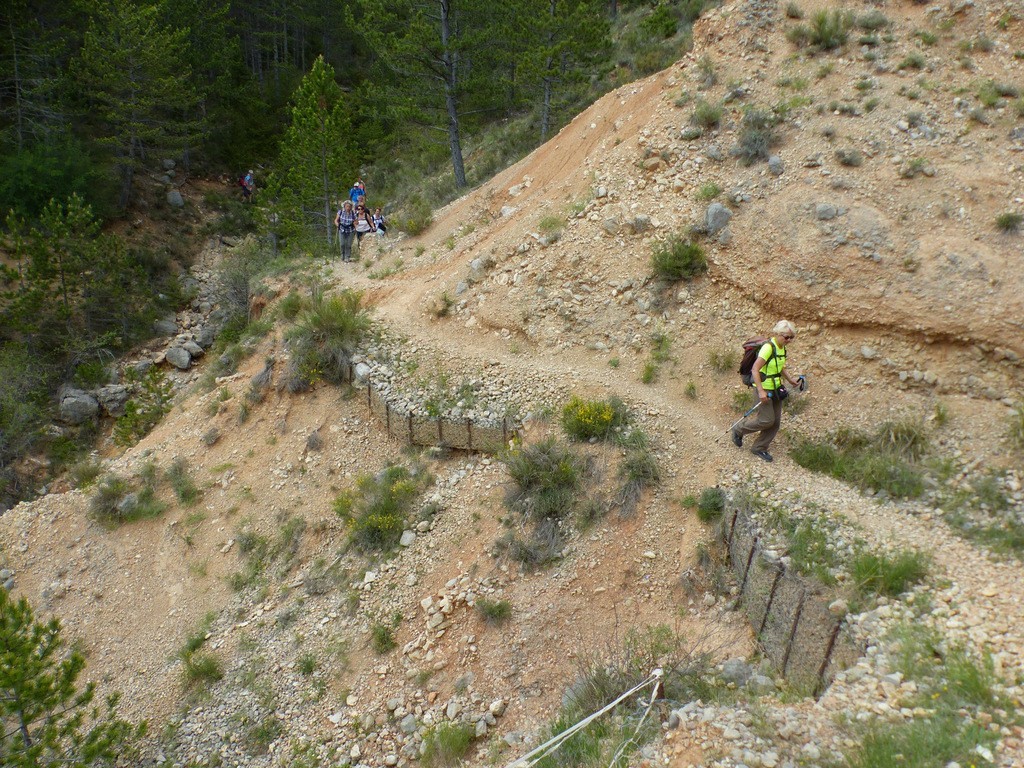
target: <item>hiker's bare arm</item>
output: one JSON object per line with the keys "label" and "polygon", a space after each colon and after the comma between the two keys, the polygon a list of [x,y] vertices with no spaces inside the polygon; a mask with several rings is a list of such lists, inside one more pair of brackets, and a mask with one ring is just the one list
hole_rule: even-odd
{"label": "hiker's bare arm", "polygon": [[762,370],[768,361],[764,358],[758,357],[755,361],[752,371],[754,382],[758,395],[760,402],[767,402],[769,398],[763,387]]}

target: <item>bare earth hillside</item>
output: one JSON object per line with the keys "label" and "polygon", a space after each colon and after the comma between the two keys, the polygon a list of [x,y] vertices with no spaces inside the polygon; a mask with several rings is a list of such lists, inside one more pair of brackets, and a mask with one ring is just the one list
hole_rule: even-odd
{"label": "bare earth hillside", "polygon": [[[188,385],[171,414],[139,444],[107,462],[106,471],[136,478],[150,461],[162,472],[180,457],[204,493],[193,507],[178,502],[166,481],[157,490],[169,509],[161,516],[108,530],[88,515],[93,489],[54,493],[0,516],[0,564],[42,614],[59,616],[104,690],[123,690],[122,714],[151,722],[143,765],[417,765],[423,740],[439,723],[467,722],[475,735],[467,765],[506,765],[545,738],[568,689],[593,659],[613,656],[631,633],[663,624],[720,663],[743,658],[771,684],[756,695],[660,711],[663,733],[630,758],[630,765],[786,766],[835,764],[857,744],[845,721],[912,719],[915,688],[888,654],[885,635],[900,620],[936,626],[952,644],[990,655],[1005,709],[1020,707],[1024,674],[1024,606],[1020,561],[957,535],[937,503],[895,501],[801,469],[787,454],[798,437],[910,416],[925,423],[957,489],[996,469],[1010,519],[1024,508],[1022,456],[1005,436],[1015,407],[1024,397],[1024,233],[996,226],[998,215],[1024,211],[1024,10],[1018,2],[845,4],[857,16],[879,11],[886,25],[854,27],[844,48],[818,54],[786,41],[797,21],[772,2],[734,2],[708,13],[694,28],[694,49],[670,69],[605,95],[539,150],[435,214],[432,226],[419,237],[364,244],[363,263],[316,265],[327,287],[363,289],[384,337],[361,356],[413,400],[467,383],[526,419],[528,443],[558,429],[543,417],[573,396],[623,398],[651,440],[663,477],[628,516],[612,513],[571,537],[554,566],[530,570],[498,552],[510,480],[500,459],[486,455],[413,451],[387,434],[359,395],[326,384],[300,395],[278,387],[288,351],[281,322],[239,370],[208,391]],[[870,545],[917,548],[934,558],[930,580],[911,594],[850,612],[866,653],[816,700],[790,688],[757,658],[755,638],[726,583],[717,585],[699,561],[713,533],[681,500],[717,484],[797,507],[817,505],[854,526]],[[713,364],[782,316],[797,324],[790,365],[812,382],[800,415],[786,415],[769,465],[728,441],[739,377]],[[432,476],[399,554],[377,563],[346,547],[348,530],[331,505],[364,474],[415,461]],[[706,250],[710,271],[694,281],[663,285],[652,277],[651,251],[673,236],[694,237]],[[995,743],[976,752],[979,765],[1024,766],[1022,723],[1005,712],[985,715]],[[778,115],[770,155],[748,165],[734,154],[748,109]],[[224,670],[218,681],[188,680],[180,650],[197,631]],[[597,493],[613,487],[621,452],[587,445]],[[250,382],[274,356],[274,384],[261,402],[245,403]],[[474,608],[481,599],[510,602],[511,618],[492,625]],[[698,130],[690,119],[700,102],[722,107],[719,124]],[[209,270],[231,250],[212,243],[198,263]],[[727,211],[722,229],[708,218],[713,203]],[[397,647],[373,649],[386,628]],[[804,3],[804,21],[828,5]]]}

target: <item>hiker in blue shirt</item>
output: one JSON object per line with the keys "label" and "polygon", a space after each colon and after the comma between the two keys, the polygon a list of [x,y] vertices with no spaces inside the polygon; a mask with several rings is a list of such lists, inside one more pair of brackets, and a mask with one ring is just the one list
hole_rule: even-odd
{"label": "hiker in blue shirt", "polygon": [[358,205],[360,202],[360,198],[365,198],[365,186],[363,181],[359,178],[353,185],[349,191],[349,198],[353,205]]}

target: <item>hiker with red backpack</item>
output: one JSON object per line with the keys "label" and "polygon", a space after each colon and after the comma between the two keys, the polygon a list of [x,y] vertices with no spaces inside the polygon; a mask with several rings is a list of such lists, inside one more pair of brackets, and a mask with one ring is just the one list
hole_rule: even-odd
{"label": "hiker with red backpack", "polygon": [[745,384],[756,388],[759,401],[731,430],[733,443],[738,447],[742,447],[744,435],[759,433],[751,448],[753,454],[764,461],[771,462],[773,458],[767,449],[777,433],[781,422],[782,404],[788,395],[783,380],[802,392],[806,387],[805,377],[801,375],[795,379],[786,372],[786,347],[796,336],[796,328],[789,320],[780,320],[773,328],[771,338],[756,338],[744,343],[744,357],[740,367],[740,372]]}

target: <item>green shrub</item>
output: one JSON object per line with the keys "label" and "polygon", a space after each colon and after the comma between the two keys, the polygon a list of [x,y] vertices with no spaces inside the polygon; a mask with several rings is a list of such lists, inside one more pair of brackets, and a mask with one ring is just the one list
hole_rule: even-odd
{"label": "green shrub", "polygon": [[507,470],[516,487],[510,493],[507,500],[510,507],[532,520],[555,519],[568,516],[574,507],[576,494],[582,483],[584,464],[581,458],[551,437],[533,445],[511,451],[503,458]]}
{"label": "green shrub", "polygon": [[377,623],[371,627],[371,647],[379,656],[389,652],[397,647],[397,642],[395,638],[394,631],[392,627],[385,624]]}
{"label": "green shrub", "polygon": [[711,368],[717,373],[732,372],[736,370],[737,362],[737,354],[733,349],[723,350],[719,350],[711,349],[708,354],[708,361]]}
{"label": "green shrub", "polygon": [[112,435],[116,445],[129,446],[137,442],[156,426],[165,414],[170,412],[173,387],[159,368],[153,366],[145,374],[136,374],[133,369],[126,370],[126,380],[134,390],[134,397],[127,402],[124,414],[116,420]]}
{"label": "green shrub", "polygon": [[769,113],[754,108],[750,108],[745,111],[741,126],[733,153],[746,165],[750,165],[759,160],[767,160],[770,155],[770,151],[778,142],[778,137],[775,130],[775,118]]}
{"label": "green shrub", "polygon": [[645,363],[641,373],[640,379],[641,383],[648,384],[653,383],[657,375],[658,367],[655,363],[648,361]]}
{"label": "green shrub", "polygon": [[222,662],[214,654],[194,652],[186,654],[182,657],[182,665],[183,681],[186,689],[202,688],[222,679],[224,675]]}
{"label": "green shrub", "polygon": [[620,399],[615,397],[600,401],[588,401],[574,395],[563,408],[561,418],[562,427],[567,435],[573,440],[608,439],[619,429],[627,425],[630,420],[628,409]]}
{"label": "green shrub", "polygon": [[849,32],[853,25],[853,14],[836,9],[816,11],[811,20],[811,34],[810,43],[823,50],[833,50],[846,44]]}
{"label": "green shrub", "polygon": [[550,236],[560,232],[564,226],[565,220],[561,217],[553,215],[546,215],[540,219],[537,226],[540,233]]}
{"label": "green shrub", "polygon": [[176,457],[166,472],[167,478],[179,501],[187,506],[194,505],[201,495],[201,492],[189,473],[187,460],[181,457]]}
{"label": "green shrub", "polygon": [[723,189],[717,184],[713,182],[703,184],[696,193],[696,198],[698,201],[705,202],[709,201],[719,196]]}
{"label": "green shrub", "polygon": [[280,300],[278,307],[282,318],[288,321],[293,321],[305,307],[306,302],[303,298],[297,291],[293,289]]}
{"label": "green shrub", "polygon": [[703,248],[698,244],[678,236],[674,236],[655,247],[651,259],[652,266],[656,277],[666,281],[691,280],[708,270],[708,264]]}
{"label": "green shrub", "polygon": [[342,493],[334,502],[335,512],[350,524],[352,542],[364,552],[390,551],[397,546],[405,527],[413,503],[426,484],[427,479],[422,472],[412,473],[402,466],[390,466],[377,476],[363,474],[357,480],[355,489]]}
{"label": "green shrub", "polygon": [[881,29],[890,25],[890,22],[884,14],[878,9],[873,9],[856,17],[856,23],[859,28],[866,31],[875,31]]}
{"label": "green shrub", "polygon": [[654,10],[641,20],[639,27],[640,31],[647,37],[659,39],[667,39],[675,35],[678,29],[678,20],[670,6],[666,4],[659,4]]}
{"label": "green shrub", "polygon": [[512,609],[511,603],[507,600],[492,600],[485,598],[477,599],[474,607],[479,616],[488,624],[497,626],[503,624],[511,617]]}
{"label": "green shrub", "polygon": [[1001,231],[1009,233],[1013,233],[1018,231],[1024,221],[1024,214],[1016,212],[1006,212],[997,216],[995,223],[996,227]]}
{"label": "green shrub", "polygon": [[722,118],[723,110],[721,106],[712,104],[703,99],[699,99],[696,104],[692,115],[689,122],[703,130],[708,130],[718,127]]}
{"label": "green shrub", "polygon": [[895,597],[902,594],[914,585],[923,581],[929,572],[930,558],[920,552],[900,551],[894,554],[866,552],[862,550],[855,555],[849,567],[853,581],[860,593],[866,595],[880,595]]}
{"label": "green shrub", "polygon": [[924,68],[926,64],[926,59],[920,52],[914,51],[906,56],[898,65],[898,69],[909,69],[920,70]]}
{"label": "green shrub", "polygon": [[428,200],[421,196],[417,195],[409,199],[405,210],[394,218],[398,228],[413,236],[420,234],[430,227],[432,223],[432,209]]}
{"label": "green shrub", "polygon": [[803,18],[803,11],[796,2],[788,2],[785,8],[785,14],[787,18],[799,20]]}
{"label": "green shrub", "polygon": [[975,747],[980,744],[992,744],[996,737],[982,726],[954,712],[941,711],[929,717],[897,723],[875,721],[860,734],[860,747],[847,758],[845,768],[930,768],[949,764],[976,765],[978,760]]}
{"label": "green shrub", "polygon": [[806,468],[831,475],[862,488],[883,491],[897,498],[916,498],[924,492],[924,470],[917,463],[929,449],[927,432],[920,423],[913,421],[886,422],[871,435],[841,428],[821,441],[799,439],[791,452],[794,461]]}
{"label": "green shrub", "polygon": [[703,522],[708,523],[712,522],[720,517],[724,510],[726,497],[724,491],[718,487],[708,487],[702,491],[698,500],[696,508],[698,518]]}
{"label": "green shrub", "polygon": [[421,761],[425,768],[450,768],[461,764],[469,749],[475,734],[474,727],[467,723],[442,723],[430,729],[424,737],[424,744]]}
{"label": "green shrub", "polygon": [[363,293],[347,289],[326,299],[317,297],[308,311],[302,315],[287,337],[293,352],[286,378],[288,390],[295,392],[305,390],[315,381],[322,378],[332,383],[341,383],[345,378],[352,355],[370,327],[369,315],[361,308]]}

